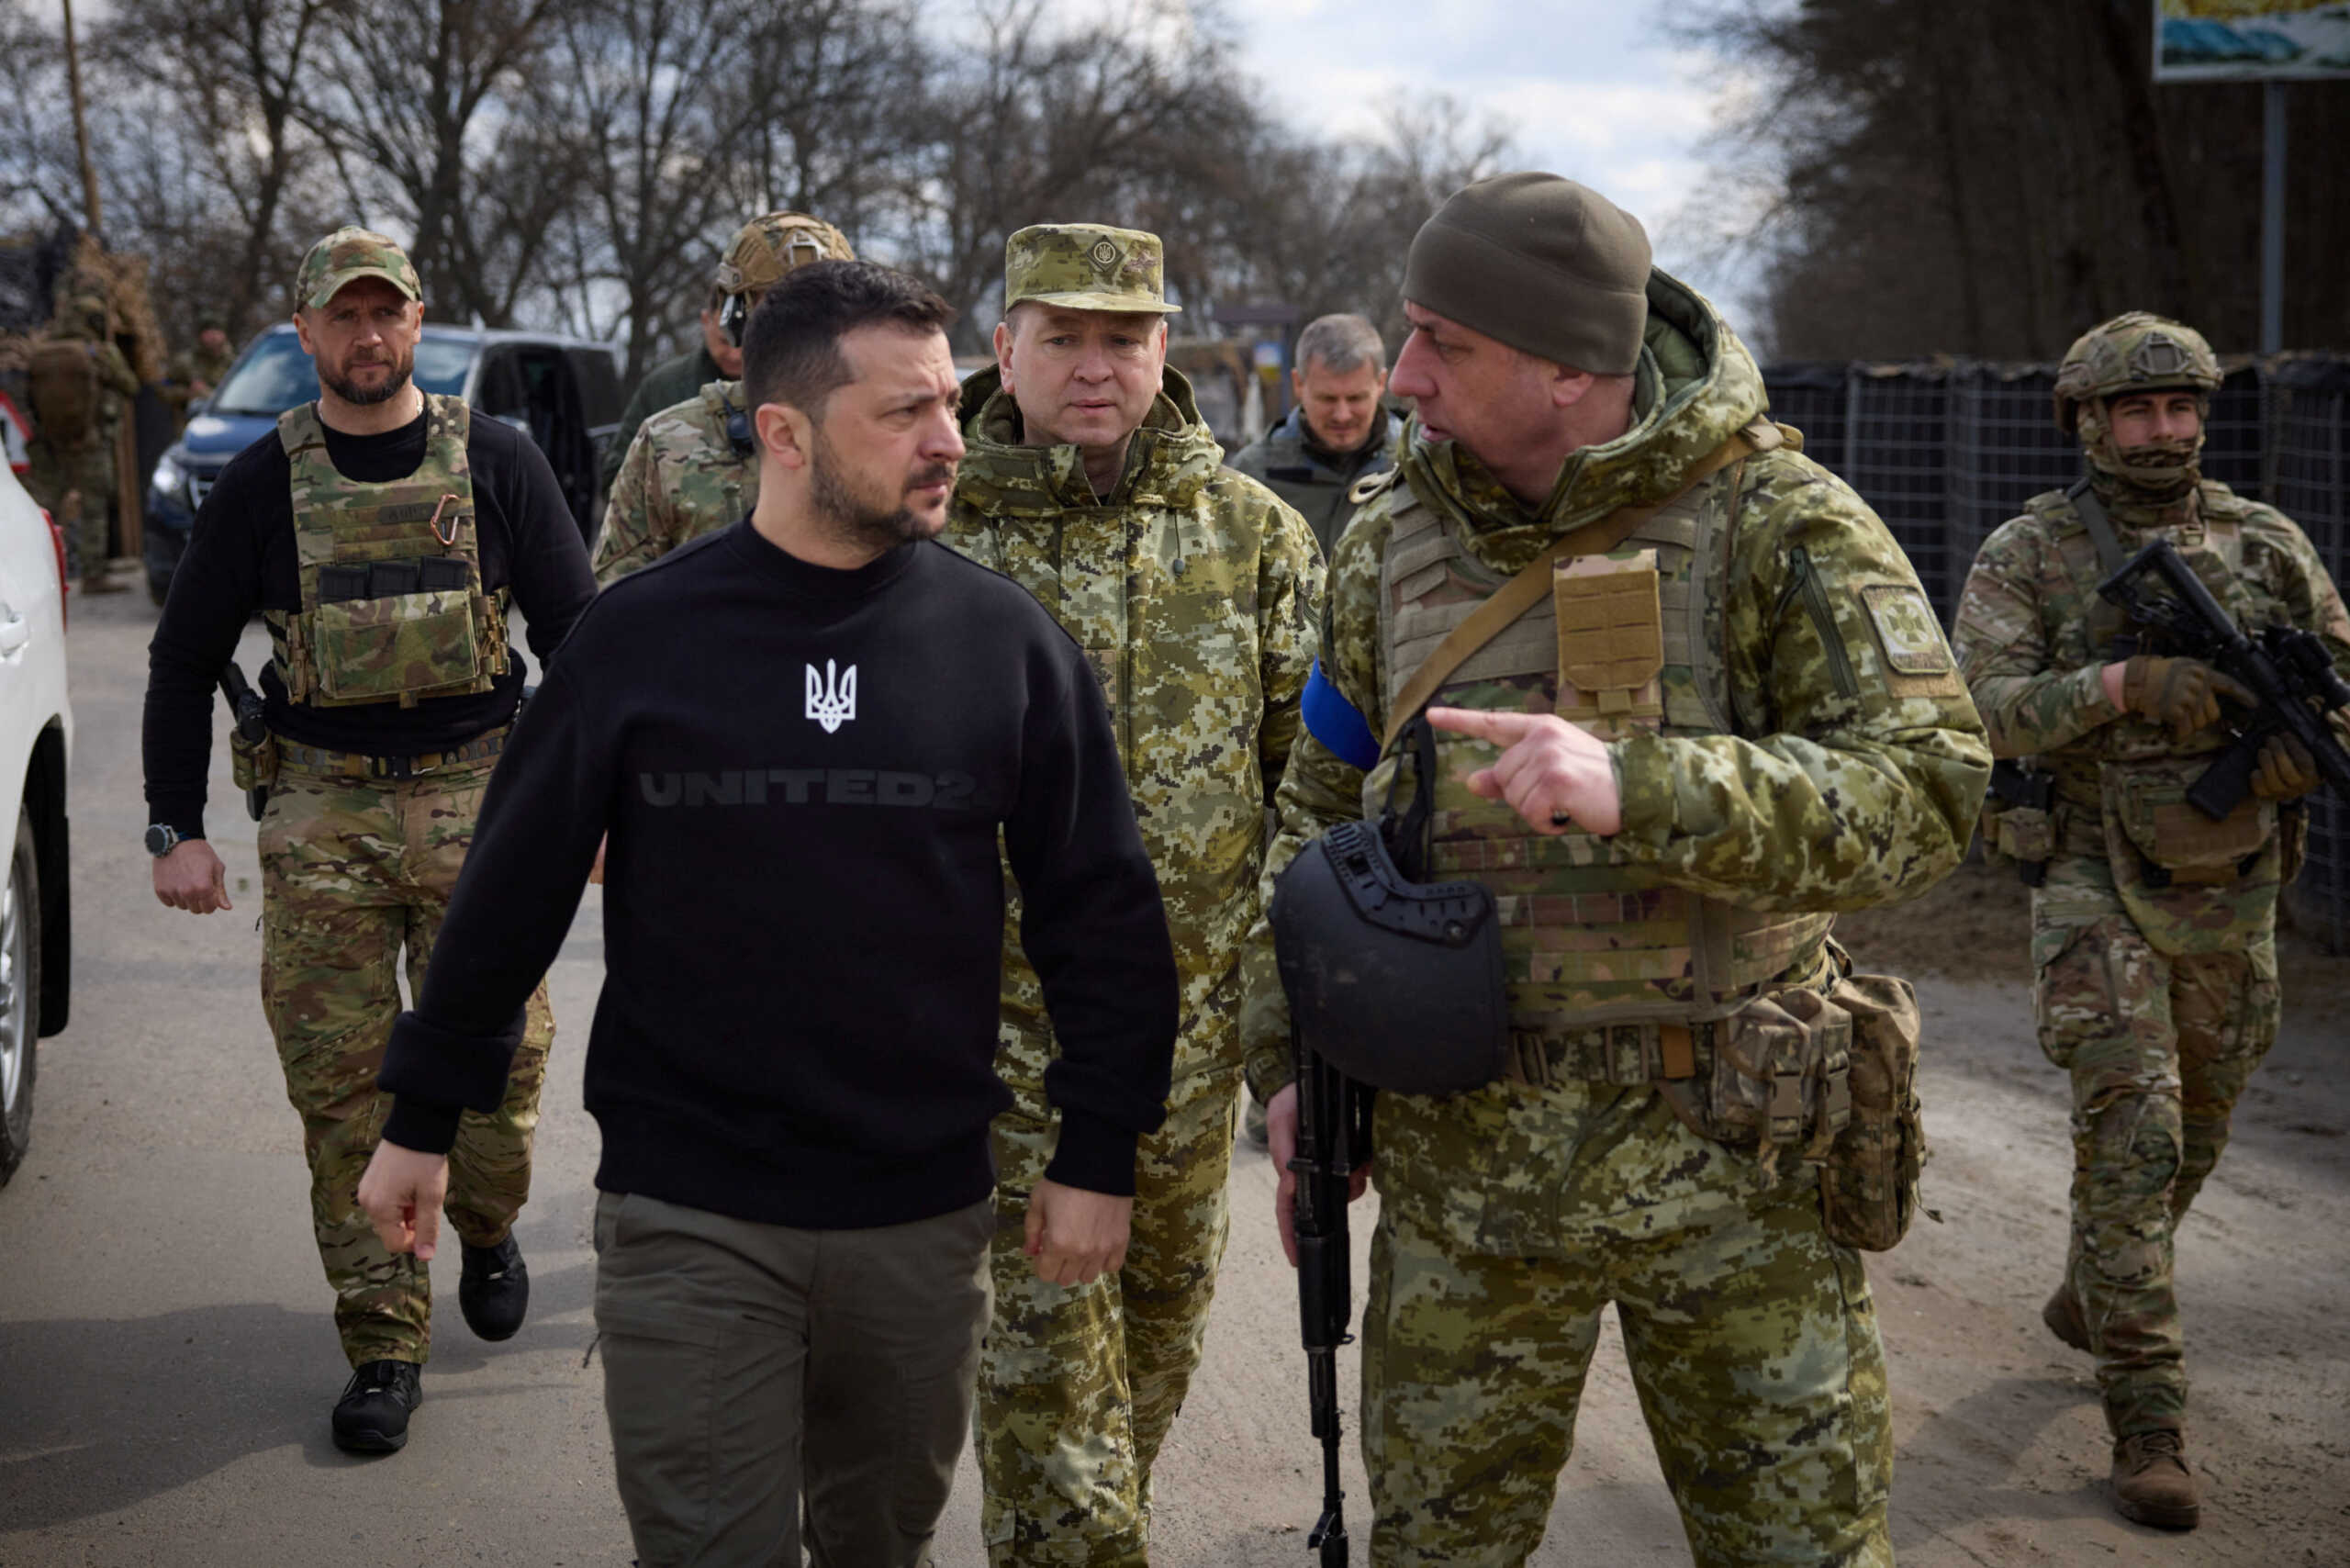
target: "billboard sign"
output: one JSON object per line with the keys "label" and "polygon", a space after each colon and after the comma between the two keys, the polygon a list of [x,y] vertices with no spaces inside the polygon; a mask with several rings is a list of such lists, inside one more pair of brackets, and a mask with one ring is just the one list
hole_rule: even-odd
{"label": "billboard sign", "polygon": [[2159,82],[2350,78],[2350,0],[2154,0],[2154,78]]}

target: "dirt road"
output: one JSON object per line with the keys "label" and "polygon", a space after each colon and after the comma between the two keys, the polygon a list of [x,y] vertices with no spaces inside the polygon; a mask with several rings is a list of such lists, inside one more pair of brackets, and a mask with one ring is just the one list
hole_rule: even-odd
{"label": "dirt road", "polygon": [[[73,769],[78,980],[73,1028],[43,1047],[33,1153],[0,1200],[0,1567],[372,1563],[626,1564],[630,1555],[610,1479],[599,1368],[587,1365],[594,1126],[579,1109],[579,1060],[602,963],[596,893],[553,972],[560,1035],[545,1095],[536,1191],[518,1229],[535,1276],[532,1322],[509,1345],[481,1346],[445,1313],[409,1449],[386,1461],[352,1460],[328,1444],[327,1410],[344,1375],[309,1239],[298,1138],[256,1002],[252,841],[219,765],[213,831],[229,865],[237,913],[197,920],[158,909],[146,890],[135,734],[151,610],[130,596],[76,607],[71,636],[81,737]],[[1899,1560],[1911,1568],[2074,1564],[2350,1565],[2350,962],[2291,952],[2284,1040],[2246,1096],[2234,1144],[2182,1234],[2179,1279],[2195,1383],[2190,1450],[2208,1488],[2204,1528],[2179,1538],[2124,1524],[2105,1503],[2106,1446],[2087,1361],[2047,1337],[2036,1316],[2065,1253],[2065,1092],[2032,1042],[2022,971],[2024,905],[2009,881],[1969,871],[1911,908],[1846,923],[1844,935],[1866,962],[1917,973],[1930,1026],[1924,1085],[1934,1151],[1926,1196],[1942,1216],[1872,1266],[1891,1362],[1899,1448],[1893,1509]],[[1319,1466],[1308,1438],[1291,1278],[1273,1241],[1269,1161],[1244,1148],[1234,1164],[1236,1221],[1202,1372],[1159,1468],[1155,1561],[1161,1568],[1304,1564]],[[1613,1338],[1598,1352],[1579,1439],[1538,1564],[1610,1568],[1689,1561]],[[979,1568],[975,1483],[968,1460],[937,1551],[938,1568]],[[1348,1446],[1350,1519],[1366,1523],[1362,1478]],[[1357,1208],[1359,1252],[1372,1213]]]}

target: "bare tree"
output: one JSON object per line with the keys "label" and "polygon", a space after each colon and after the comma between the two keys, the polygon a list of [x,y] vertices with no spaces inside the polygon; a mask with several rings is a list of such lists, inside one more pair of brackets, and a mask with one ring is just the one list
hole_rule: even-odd
{"label": "bare tree", "polygon": [[[167,112],[150,127],[155,157],[134,162],[128,172],[147,190],[136,205],[150,215],[172,204],[174,193],[200,196],[200,212],[212,220],[178,226],[200,269],[186,283],[222,292],[213,303],[238,330],[252,325],[263,297],[276,297],[300,243],[282,230],[281,218],[301,179],[322,172],[320,148],[300,128],[297,116],[315,71],[330,0],[120,0],[99,40],[106,68],[118,81],[141,88]],[[176,163],[185,168],[161,190],[157,174]]]}
{"label": "bare tree", "polygon": [[573,193],[578,164],[565,153],[543,163],[547,140],[527,112],[529,95],[520,90],[554,39],[553,22],[572,0],[352,0],[331,6],[328,24],[339,58],[337,70],[319,73],[298,112],[304,125],[325,141],[353,207],[363,214],[381,207],[412,232],[408,252],[431,296],[490,325],[504,325],[538,263],[552,226],[548,214]]}

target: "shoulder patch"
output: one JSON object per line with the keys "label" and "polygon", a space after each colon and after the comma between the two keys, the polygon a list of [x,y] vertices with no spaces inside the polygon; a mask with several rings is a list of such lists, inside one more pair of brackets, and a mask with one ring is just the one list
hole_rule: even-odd
{"label": "shoulder patch", "polygon": [[1932,609],[1920,588],[1906,584],[1880,584],[1862,588],[1861,593],[1889,671],[1897,675],[1912,677],[1945,674],[1953,668],[1952,657]]}

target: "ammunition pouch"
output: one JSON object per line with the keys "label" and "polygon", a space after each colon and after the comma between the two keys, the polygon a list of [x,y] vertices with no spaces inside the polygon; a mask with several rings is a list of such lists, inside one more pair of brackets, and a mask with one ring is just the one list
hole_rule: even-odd
{"label": "ammunition pouch", "polygon": [[1404,879],[1375,823],[1359,821],[1335,827],[1299,854],[1277,882],[1270,914],[1280,973],[1299,1039],[1350,1079],[1378,1089],[1408,1094],[1449,1095],[1481,1087],[1504,1075],[1509,1043],[1498,917],[1492,892],[1475,882],[1421,884]]}
{"label": "ammunition pouch", "polygon": [[246,739],[241,731],[232,728],[229,744],[233,783],[238,789],[245,790],[266,790],[274,785],[277,778],[280,756],[278,742],[274,734],[264,733],[258,741]]}
{"label": "ammunition pouch", "polygon": [[1985,798],[1978,824],[1986,865],[1995,868],[2013,865],[2025,885],[2037,887],[2044,881],[2046,863],[2059,851],[2061,834],[2053,777],[2004,760],[1995,766],[1990,791]]}
{"label": "ammunition pouch", "polygon": [[2278,828],[2276,802],[2247,793],[2226,817],[2214,822],[2188,801],[2188,791],[2215,758],[2198,757],[2107,766],[2101,772],[2102,807],[2114,859],[2122,860],[2124,849],[2133,852],[2145,885],[2154,890],[2179,885],[2226,886],[2251,872]]}
{"label": "ammunition pouch", "polygon": [[1897,977],[1843,973],[1849,961],[1839,949],[1828,989],[1795,985],[1767,992],[1733,1017],[1711,1025],[1710,1058],[1691,1083],[1660,1082],[1657,1086],[1685,1123],[1707,1139],[1754,1151],[1765,1169],[1776,1174],[1791,1157],[1818,1165],[1824,1222],[1830,1237],[1841,1244],[1867,1250],[1887,1250],[1901,1239],[1914,1215],[1926,1147],[1915,1083],[1920,1017],[1911,987]]}
{"label": "ammunition pouch", "polygon": [[1839,980],[1829,1000],[1851,1017],[1850,1119],[1830,1146],[1819,1171],[1825,1230],[1833,1240],[1863,1250],[1887,1251],[1903,1238],[1919,1204],[1919,1184],[1927,1148],[1916,1081],[1921,1017],[1910,984],[1894,976],[1847,973]]}

